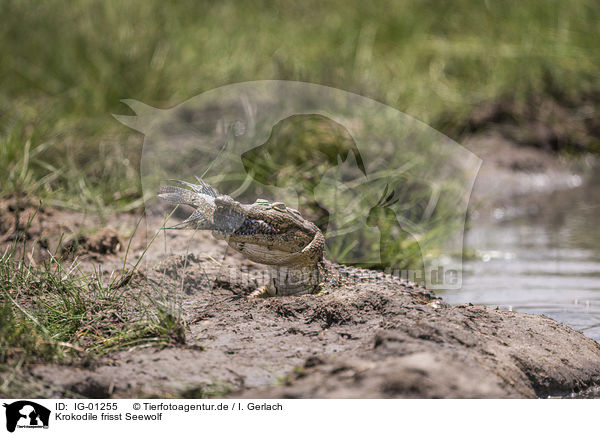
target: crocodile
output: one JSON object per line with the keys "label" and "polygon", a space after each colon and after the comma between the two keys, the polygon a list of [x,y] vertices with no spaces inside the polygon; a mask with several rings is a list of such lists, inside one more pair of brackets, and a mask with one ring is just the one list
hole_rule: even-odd
{"label": "crocodile", "polygon": [[197,184],[179,180],[169,180],[181,186],[166,185],[160,187],[158,197],[173,204],[190,206],[193,210],[192,214],[180,223],[166,229],[190,229],[211,231],[215,238],[227,241],[229,246],[252,261],[269,266],[269,283],[255,290],[250,296],[255,297],[267,297],[312,294],[317,294],[350,281],[369,281],[394,283],[410,290],[417,286],[413,283],[391,274],[334,263],[325,259],[325,238],[321,230],[312,222],[304,218],[298,210],[288,207],[284,203],[258,199],[253,204],[242,204],[228,195],[221,194],[212,186],[196,176]]}

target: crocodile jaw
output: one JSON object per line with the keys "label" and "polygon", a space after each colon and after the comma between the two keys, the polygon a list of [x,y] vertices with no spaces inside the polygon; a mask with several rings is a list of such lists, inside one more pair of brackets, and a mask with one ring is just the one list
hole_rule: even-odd
{"label": "crocodile jaw", "polygon": [[197,177],[198,185],[179,180],[172,180],[185,187],[169,186],[160,186],[158,197],[175,204],[183,204],[191,207],[195,210],[187,219],[172,228],[177,229],[193,228],[199,230],[211,230],[214,237],[227,240],[230,246],[253,261],[264,264],[280,266],[288,266],[293,268],[316,265],[323,257],[325,242],[323,235],[317,226],[302,217],[299,212],[280,203],[259,199],[252,204],[243,204],[226,195],[220,195],[216,189]]}
{"label": "crocodile jaw", "polygon": [[324,239],[320,230],[311,222],[305,219],[296,211],[280,203],[271,203],[265,200],[258,200],[252,204],[242,204],[224,195],[215,199],[214,225],[213,236],[219,239],[225,239],[233,249],[241,253],[254,262],[272,265],[307,265],[314,264],[323,257]]}

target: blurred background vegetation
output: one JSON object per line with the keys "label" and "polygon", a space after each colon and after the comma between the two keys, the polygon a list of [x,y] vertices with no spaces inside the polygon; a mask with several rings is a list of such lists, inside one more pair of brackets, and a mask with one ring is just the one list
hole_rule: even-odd
{"label": "blurred background vegetation", "polygon": [[[89,0],[67,3],[60,1],[6,0],[0,1],[0,39],[0,193],[22,192],[68,207],[126,210],[141,206],[138,166],[143,137],[118,123],[110,113],[131,113],[119,101],[129,97],[165,109],[214,87],[240,81],[267,79],[299,80],[328,85],[374,98],[421,120],[457,140],[495,120],[507,119],[516,125],[543,117],[537,110],[545,104],[562,107],[590,131],[593,139],[581,139],[580,131],[567,132],[549,144],[552,149],[566,152],[597,151],[600,128],[598,124],[600,53],[600,7],[592,0],[507,2],[473,0],[398,2],[301,1],[208,2],[190,1],[168,2],[148,0],[128,2]],[[535,144],[535,138],[522,141]]]}

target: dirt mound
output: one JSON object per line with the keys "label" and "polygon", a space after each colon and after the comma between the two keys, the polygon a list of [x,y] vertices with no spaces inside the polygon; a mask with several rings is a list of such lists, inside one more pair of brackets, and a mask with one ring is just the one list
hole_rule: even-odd
{"label": "dirt mound", "polygon": [[[111,225],[98,227],[97,217],[53,208],[24,196],[9,196],[0,200],[0,250],[15,249],[15,258],[21,258],[24,252],[26,261],[38,263],[49,260],[52,255],[60,260],[70,260],[76,256],[105,263],[107,256],[116,254],[123,250],[126,245],[121,234]],[[114,222],[131,221],[133,217],[128,215],[124,217],[113,218]]]}
{"label": "dirt mound", "polygon": [[409,307],[405,315],[390,319],[386,327],[370,333],[369,347],[358,352],[330,357],[308,358],[301,369],[295,371],[282,385],[260,390],[246,391],[240,397],[321,398],[367,398],[388,397],[423,398],[544,397],[582,390],[600,380],[600,372],[593,366],[600,356],[600,348],[597,343],[545,317],[523,315],[473,306],[449,307],[436,309],[426,306],[416,307]]}
{"label": "dirt mound", "polygon": [[[400,286],[360,283],[332,290],[328,294],[266,299],[245,298],[257,285],[253,280],[235,279],[225,274],[227,263],[236,264],[239,259],[234,255],[221,264],[200,255],[172,256],[164,263],[145,273],[153,286],[167,293],[179,292],[180,309],[187,325],[185,344],[159,348],[141,348],[113,353],[89,367],[47,365],[29,369],[39,379],[52,380],[53,390],[90,397],[121,397],[150,396],[201,397],[232,394],[244,397],[536,397],[577,391],[600,381],[600,345],[566,326],[544,317],[507,312],[476,306],[448,306],[426,291],[408,290]],[[180,267],[186,265],[184,285]]]}
{"label": "dirt mound", "polygon": [[47,223],[53,216],[54,210],[30,199],[25,197],[13,196],[9,196],[0,201],[0,243],[4,245],[17,241],[26,241],[35,240],[42,246],[48,241],[42,236]]}
{"label": "dirt mound", "polygon": [[[66,364],[26,365],[19,377],[35,380],[35,393],[27,389],[29,397],[201,397],[231,395],[246,397],[542,397],[582,390],[600,382],[600,344],[547,317],[506,312],[478,306],[449,306],[427,290],[410,290],[399,285],[362,282],[331,289],[326,294],[262,299],[246,298],[265,278],[265,269],[228,250],[226,244],[202,234],[191,238],[186,233],[165,233],[163,243],[155,243],[147,250],[147,238],[140,234],[132,240],[128,263],[145,255],[149,266],[118,287],[124,294],[122,312],[137,316],[136,295],[151,295],[157,303],[169,305],[183,321],[185,338],[166,342],[163,348],[142,346],[112,352],[100,358],[87,355]],[[0,220],[8,235],[20,230],[33,243],[41,243],[67,230],[76,235],[81,216],[63,217],[61,212],[12,199],[0,202]],[[104,275],[124,266],[123,229],[105,228],[80,239],[78,255],[83,268],[101,263]],[[98,305],[104,314],[101,323],[115,327],[127,319],[111,319],[113,312]],[[114,218],[135,227],[136,218],[130,216]],[[148,228],[160,228],[161,222],[148,222]],[[90,325],[89,331],[95,332],[103,325]]]}
{"label": "dirt mound", "polygon": [[122,250],[125,245],[123,239],[114,227],[108,226],[90,235],[81,234],[70,237],[63,245],[61,251],[64,253],[70,253],[89,254],[96,259],[100,259],[103,256],[116,254]]}
{"label": "dirt mound", "polygon": [[486,131],[488,133],[495,131],[500,132],[506,138],[519,144],[537,147],[548,151],[559,152],[565,151],[574,153],[589,152],[596,153],[600,151],[600,124],[597,105],[598,95],[585,95],[580,97],[580,101],[573,101],[565,97],[552,99],[547,97],[532,96],[525,101],[519,101],[512,99],[506,99],[487,103],[480,106],[472,113],[467,127],[470,133]]}

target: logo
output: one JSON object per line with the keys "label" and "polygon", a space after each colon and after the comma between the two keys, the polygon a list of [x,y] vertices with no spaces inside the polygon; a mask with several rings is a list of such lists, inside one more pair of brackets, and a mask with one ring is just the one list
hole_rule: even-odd
{"label": "logo", "polygon": [[134,100],[123,100],[136,115],[113,115],[122,123],[145,134],[140,169],[147,213],[161,215],[167,211],[155,194],[167,179],[194,181],[196,175],[240,203],[252,203],[261,197],[297,210],[323,232],[327,258],[341,264],[381,270],[425,285],[430,289],[460,289],[462,284],[463,235],[472,186],[482,161],[468,150],[436,130],[393,108],[364,97],[337,89],[308,83],[269,80],[232,84],[205,92],[169,109],[158,109]]}
{"label": "logo", "polygon": [[16,428],[25,428],[29,429],[42,428],[48,429],[49,421],[51,411],[43,406],[31,401],[21,400],[23,401],[17,401],[10,404],[2,404],[6,409],[6,427],[9,432],[14,432]]}

